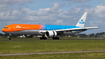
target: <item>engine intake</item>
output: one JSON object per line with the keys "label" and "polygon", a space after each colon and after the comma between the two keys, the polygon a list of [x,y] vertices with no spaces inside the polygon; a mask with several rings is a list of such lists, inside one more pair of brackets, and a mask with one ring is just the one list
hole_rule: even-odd
{"label": "engine intake", "polygon": [[47,31],[46,34],[46,36],[50,38],[55,37],[57,37],[57,32],[55,31]]}

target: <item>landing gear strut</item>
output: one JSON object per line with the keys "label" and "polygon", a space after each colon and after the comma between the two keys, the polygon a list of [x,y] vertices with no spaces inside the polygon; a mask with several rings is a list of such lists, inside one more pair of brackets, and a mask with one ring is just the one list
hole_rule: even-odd
{"label": "landing gear strut", "polygon": [[39,39],[41,40],[45,40],[48,39],[44,36],[46,35],[41,35],[43,36]]}

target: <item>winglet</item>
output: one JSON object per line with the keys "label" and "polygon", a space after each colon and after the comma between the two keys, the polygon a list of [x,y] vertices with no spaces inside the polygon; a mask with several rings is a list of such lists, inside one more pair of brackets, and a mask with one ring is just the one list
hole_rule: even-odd
{"label": "winglet", "polygon": [[76,26],[83,27],[84,27],[85,21],[86,21],[87,13],[86,11],[84,14],[76,25]]}

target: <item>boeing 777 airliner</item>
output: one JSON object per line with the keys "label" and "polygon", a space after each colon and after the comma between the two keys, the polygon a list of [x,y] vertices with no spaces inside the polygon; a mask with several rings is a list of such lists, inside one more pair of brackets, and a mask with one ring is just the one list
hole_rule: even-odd
{"label": "boeing 777 airliner", "polygon": [[[39,39],[47,39],[48,38],[59,39],[58,35],[69,35],[79,33],[85,31],[89,29],[95,29],[100,27],[84,27],[85,21],[87,16],[87,12],[84,13],[84,14],[76,25],[76,26],[61,25],[46,25],[32,24],[13,24],[5,26],[2,30],[3,32],[9,34],[9,35],[14,34],[30,35],[41,35],[43,36]],[[10,38],[9,38],[10,40],[12,39]]]}

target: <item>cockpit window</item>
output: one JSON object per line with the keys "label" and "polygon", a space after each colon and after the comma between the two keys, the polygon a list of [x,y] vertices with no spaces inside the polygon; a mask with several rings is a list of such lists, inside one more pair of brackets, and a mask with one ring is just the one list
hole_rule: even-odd
{"label": "cockpit window", "polygon": [[4,27],[4,29],[8,29],[8,27]]}

